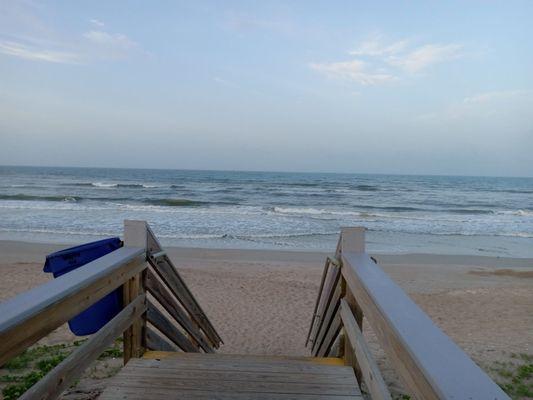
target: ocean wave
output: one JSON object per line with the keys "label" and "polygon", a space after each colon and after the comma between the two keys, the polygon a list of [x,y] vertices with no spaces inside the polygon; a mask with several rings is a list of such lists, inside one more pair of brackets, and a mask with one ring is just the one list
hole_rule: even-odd
{"label": "ocean wave", "polygon": [[175,207],[197,207],[207,205],[211,203],[207,202],[185,199],[148,199],[143,202],[152,205]]}
{"label": "ocean wave", "polygon": [[42,196],[34,195],[18,194],[13,195],[0,195],[0,200],[4,200],[35,201],[50,201],[71,202],[75,202],[80,200],[82,198],[75,196],[62,196],[64,195],[56,196],[48,196],[46,195]]}
{"label": "ocean wave", "polygon": [[357,184],[354,188],[359,191],[379,191],[380,189],[379,187],[371,185],[359,184],[358,186]]}

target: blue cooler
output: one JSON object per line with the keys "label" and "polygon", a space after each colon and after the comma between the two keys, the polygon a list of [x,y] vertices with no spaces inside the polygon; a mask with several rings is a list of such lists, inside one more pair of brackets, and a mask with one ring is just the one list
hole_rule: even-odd
{"label": "blue cooler", "polygon": [[[122,242],[118,237],[114,237],[74,247],[56,252],[47,256],[43,271],[53,273],[54,278],[58,277],[80,267],[117,249],[122,247]],[[96,332],[122,310],[122,286],[107,295],[68,322],[70,329],[75,335],[80,336],[92,334]]]}

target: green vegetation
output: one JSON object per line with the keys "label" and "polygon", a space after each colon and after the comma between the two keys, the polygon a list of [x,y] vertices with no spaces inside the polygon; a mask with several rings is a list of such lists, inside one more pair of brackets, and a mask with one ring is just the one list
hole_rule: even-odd
{"label": "green vegetation", "polygon": [[[46,345],[36,346],[28,349],[19,355],[7,362],[0,371],[0,384],[4,400],[13,400],[19,397],[32,386],[66,358],[72,352],[78,347],[85,343],[86,339],[81,339],[68,344]],[[102,365],[92,367],[90,376],[96,379],[100,379],[112,376],[120,369],[120,366],[110,366],[105,360],[122,357],[122,338],[116,340],[113,346],[102,353],[98,359]]]}
{"label": "green vegetation", "polygon": [[496,377],[496,381],[507,394],[514,399],[524,399],[533,397],[533,355],[525,354],[523,353],[519,354],[511,353],[512,361],[504,362],[495,362],[495,365],[490,369]]}

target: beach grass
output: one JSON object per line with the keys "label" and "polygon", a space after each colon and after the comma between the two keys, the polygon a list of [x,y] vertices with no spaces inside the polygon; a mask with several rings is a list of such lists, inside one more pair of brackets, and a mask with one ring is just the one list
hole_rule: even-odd
{"label": "beach grass", "polygon": [[533,398],[533,355],[524,353],[510,353],[510,361],[498,361],[494,362],[493,366],[489,368],[496,381],[505,392],[513,399],[524,399]]}
{"label": "beach grass", "polygon": [[[32,386],[62,361],[78,347],[82,345],[87,339],[82,339],[71,342],[52,345],[40,345],[34,346],[26,350],[6,363],[0,371],[0,386],[4,400],[13,400],[18,398]],[[113,346],[105,350],[100,356],[91,369],[88,370],[86,375],[94,379],[103,379],[114,375],[120,370],[120,366],[112,365],[108,361],[111,359],[121,359],[123,354],[122,351],[121,338],[116,340]]]}

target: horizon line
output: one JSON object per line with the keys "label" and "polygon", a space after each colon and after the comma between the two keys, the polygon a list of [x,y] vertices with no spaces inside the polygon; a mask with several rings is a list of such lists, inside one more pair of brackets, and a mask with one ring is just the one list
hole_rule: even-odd
{"label": "horizon line", "polygon": [[533,179],[533,176],[490,175],[473,175],[441,174],[400,173],[354,172],[301,171],[266,170],[249,170],[227,169],[202,169],[180,168],[157,168],[135,167],[117,167],[87,166],[33,165],[18,165],[0,164],[1,167],[40,168],[60,168],[83,169],[104,169],[127,170],[144,170],[167,171],[211,172],[233,172],[256,173],[273,173],[296,174],[321,174],[344,175],[370,175],[393,176],[416,176],[439,177],[455,177],[478,178],[506,178],[529,179]]}

